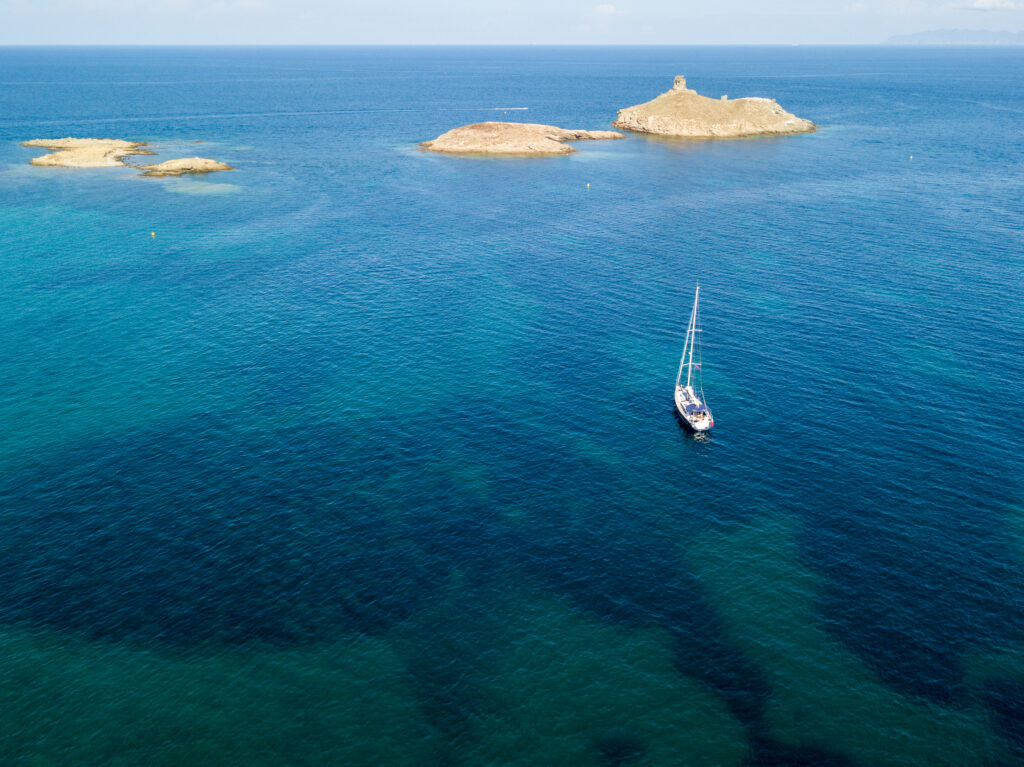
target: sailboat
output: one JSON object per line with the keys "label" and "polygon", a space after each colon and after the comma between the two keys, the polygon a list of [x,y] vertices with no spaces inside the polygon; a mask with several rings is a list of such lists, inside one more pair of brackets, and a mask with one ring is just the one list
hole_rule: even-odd
{"label": "sailboat", "polygon": [[[676,379],[674,396],[676,408],[684,423],[695,432],[704,432],[712,428],[714,424],[712,414],[705,401],[702,387],[701,364],[699,335],[701,331],[699,324],[699,283],[696,288],[694,303],[688,327],[678,374]],[[694,362],[694,346],[697,347],[697,361]],[[682,378],[684,369],[686,373],[686,380],[684,385]]]}

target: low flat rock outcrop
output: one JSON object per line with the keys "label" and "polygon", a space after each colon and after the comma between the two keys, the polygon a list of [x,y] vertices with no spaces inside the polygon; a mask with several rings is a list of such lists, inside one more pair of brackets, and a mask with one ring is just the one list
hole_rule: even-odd
{"label": "low flat rock outcrop", "polygon": [[211,159],[195,157],[175,159],[152,165],[141,165],[125,162],[124,158],[130,155],[151,155],[155,153],[143,148],[149,143],[116,139],[70,138],[56,139],[38,139],[22,142],[22,146],[47,149],[52,153],[29,160],[30,164],[38,166],[85,168],[128,166],[143,170],[145,176],[180,176],[186,174],[199,174],[235,169],[228,164]]}
{"label": "low flat rock outcrop", "polygon": [[207,158],[192,157],[171,160],[156,164],[136,166],[145,171],[144,176],[179,176],[187,174],[202,174],[220,171],[233,170],[234,168],[228,164]]}
{"label": "low flat rock outcrop", "polygon": [[717,99],[708,98],[687,87],[685,77],[677,76],[672,89],[649,102],[620,110],[613,126],[621,129],[663,136],[697,138],[734,138],[764,135],[799,134],[813,131],[817,128],[813,123],[787,112],[772,99],[763,98]]}
{"label": "low flat rock outcrop", "polygon": [[577,150],[563,142],[582,140],[613,139],[625,138],[623,134],[613,131],[570,130],[548,125],[492,121],[468,125],[453,129],[432,140],[419,144],[423,149],[434,152],[460,154],[542,156],[569,154]]}
{"label": "low flat rock outcrop", "polygon": [[130,155],[152,155],[150,151],[141,148],[148,143],[112,139],[76,138],[63,138],[59,139],[38,139],[22,142],[22,146],[47,149],[52,152],[30,160],[30,165],[87,168],[124,166],[123,157]]}

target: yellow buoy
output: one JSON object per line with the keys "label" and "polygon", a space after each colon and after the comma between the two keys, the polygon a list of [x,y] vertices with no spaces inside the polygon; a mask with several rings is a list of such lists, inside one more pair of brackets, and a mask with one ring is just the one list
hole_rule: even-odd
{"label": "yellow buoy", "polygon": [[911,162],[913,159],[913,155],[911,155],[910,158]]}
{"label": "yellow buoy", "polygon": [[151,237],[155,238],[155,232],[151,232]]}
{"label": "yellow buoy", "polygon": [[590,184],[588,182],[586,185],[587,190],[588,189],[590,188]]}

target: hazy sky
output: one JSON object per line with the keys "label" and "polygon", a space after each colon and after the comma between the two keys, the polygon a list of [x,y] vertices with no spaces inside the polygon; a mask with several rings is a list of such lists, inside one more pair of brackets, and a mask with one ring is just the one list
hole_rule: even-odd
{"label": "hazy sky", "polygon": [[621,44],[878,43],[893,35],[936,29],[1024,30],[1024,0],[784,0],[768,4],[754,0],[504,0],[358,0],[145,0],[0,0],[0,44],[261,44]]}

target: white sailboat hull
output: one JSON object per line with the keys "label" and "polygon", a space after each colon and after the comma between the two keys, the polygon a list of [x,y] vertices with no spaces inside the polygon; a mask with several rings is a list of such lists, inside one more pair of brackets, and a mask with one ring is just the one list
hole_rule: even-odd
{"label": "white sailboat hull", "polygon": [[714,425],[712,413],[690,387],[677,386],[675,390],[675,403],[677,412],[685,424],[695,432],[702,432],[710,430]]}

